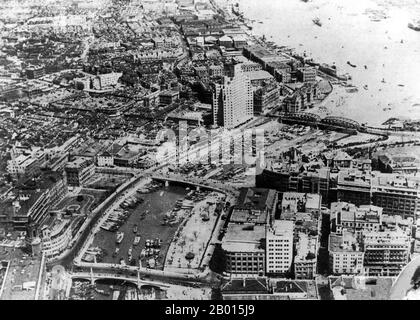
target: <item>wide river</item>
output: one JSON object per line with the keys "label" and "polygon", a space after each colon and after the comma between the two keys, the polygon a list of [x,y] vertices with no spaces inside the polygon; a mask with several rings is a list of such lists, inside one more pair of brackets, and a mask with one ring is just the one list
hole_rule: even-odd
{"label": "wide river", "polygon": [[[360,89],[355,93],[345,94],[338,107],[334,96],[327,102],[331,114],[346,116],[362,122],[378,124],[391,117],[420,119],[420,33],[408,28],[407,24],[413,19],[420,19],[420,0],[313,0],[306,3],[299,0],[237,0],[230,3],[237,2],[247,18],[256,20],[253,24],[253,32],[260,36],[265,35],[267,39],[278,44],[295,48],[297,52],[308,52],[317,62],[335,63],[340,74],[348,72],[352,75],[352,83]],[[311,20],[318,16],[323,27],[316,26]],[[354,68],[348,65],[347,60],[358,67]],[[374,21],[377,17],[381,15],[380,21]]]}

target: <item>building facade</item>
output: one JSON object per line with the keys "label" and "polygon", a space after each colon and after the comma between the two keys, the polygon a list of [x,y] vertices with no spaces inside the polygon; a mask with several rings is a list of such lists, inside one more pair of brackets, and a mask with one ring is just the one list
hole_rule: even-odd
{"label": "building facade", "polygon": [[232,75],[223,77],[220,82],[214,84],[213,89],[212,110],[213,108],[213,121],[214,125],[224,127],[228,129],[234,128],[244,123],[252,118],[254,113],[253,100],[253,93],[249,79],[242,71],[240,64],[233,65]]}
{"label": "building facade", "polygon": [[94,163],[92,159],[88,157],[79,157],[74,160],[68,163],[65,168],[65,171],[68,185],[75,187],[84,186],[87,181],[91,178],[94,173]]}
{"label": "building facade", "polygon": [[279,220],[275,220],[272,225],[267,228],[266,237],[266,270],[267,274],[283,274],[289,272],[291,269],[293,257],[293,231],[294,225],[293,221]]}

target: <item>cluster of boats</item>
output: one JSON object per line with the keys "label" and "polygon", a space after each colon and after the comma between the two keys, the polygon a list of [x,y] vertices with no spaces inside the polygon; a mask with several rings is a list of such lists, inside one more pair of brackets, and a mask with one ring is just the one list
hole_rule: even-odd
{"label": "cluster of boats", "polygon": [[152,239],[148,239],[146,240],[145,249],[142,250],[140,255],[140,259],[146,257],[146,258],[155,257],[155,258],[159,255],[162,242],[162,240],[158,238],[157,238],[153,240]]}
{"label": "cluster of boats", "polygon": [[154,181],[149,184],[143,187],[138,189],[137,192],[139,194],[145,194],[153,192],[161,188],[163,184],[160,182]]}
{"label": "cluster of boats", "polygon": [[164,217],[161,225],[165,226],[166,225],[172,226],[176,224],[178,220],[178,215],[177,215],[180,210],[185,210],[192,209],[194,205],[194,203],[190,200],[185,199],[187,200],[178,199],[175,204],[173,209],[165,214],[165,217]]}
{"label": "cluster of boats", "polygon": [[[145,247],[140,253],[139,260],[146,258],[151,258],[155,261],[150,265],[155,264],[155,262],[159,257],[162,240],[157,238],[153,240],[149,239],[146,240]],[[140,243],[141,237],[137,235],[134,240],[133,244],[128,250],[128,261],[130,265],[135,265],[136,261],[134,257],[134,246],[136,246]],[[117,243],[119,244],[124,237],[124,232],[117,232]],[[117,256],[121,249],[117,246],[113,255],[115,257]],[[121,264],[125,264],[124,258],[121,258],[120,261]],[[149,261],[147,266],[149,267]]]}
{"label": "cluster of boats", "polygon": [[[133,247],[130,247],[128,251],[128,259],[130,264],[133,264]],[[134,263],[135,265],[135,262]]]}
{"label": "cluster of boats", "polygon": [[[139,245],[141,238],[139,235],[136,235],[133,242],[133,245],[128,251],[128,256],[130,263],[133,259],[132,258],[132,255],[133,247]],[[117,232],[116,237],[116,243],[119,245],[123,240],[125,236],[125,233],[123,232]],[[114,258],[115,257],[119,254],[120,248],[117,246],[113,254]],[[137,231],[137,225],[134,225],[133,232],[136,233]]]}
{"label": "cluster of boats", "polygon": [[100,262],[104,259],[102,258],[107,255],[107,254],[106,250],[99,247],[91,247],[86,250],[85,254],[82,259],[85,262]]}
{"label": "cluster of boats", "polygon": [[136,206],[144,201],[144,199],[137,195],[135,195],[128,198],[122,203],[120,205],[121,208],[124,209],[132,209],[136,207]]}
{"label": "cluster of boats", "polygon": [[109,215],[105,222],[101,225],[101,229],[108,231],[114,232],[118,230],[125,222],[131,214],[128,210],[117,209]]}
{"label": "cluster of boats", "polygon": [[133,196],[128,198],[124,202],[120,204],[120,208],[113,211],[108,217],[105,222],[101,225],[101,229],[108,231],[114,232],[118,230],[127,220],[131,214],[132,211],[128,209],[132,209],[145,200],[139,196]]}

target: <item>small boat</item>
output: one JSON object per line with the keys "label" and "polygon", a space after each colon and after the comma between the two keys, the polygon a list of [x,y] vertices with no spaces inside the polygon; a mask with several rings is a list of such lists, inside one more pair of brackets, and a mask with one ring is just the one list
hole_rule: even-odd
{"label": "small boat", "polygon": [[416,31],[420,31],[420,21],[416,22],[418,23],[412,22],[414,23],[408,23],[408,28],[409,28]]}
{"label": "small boat", "polygon": [[141,237],[140,236],[136,236],[133,243],[134,246],[138,245],[140,243]]}
{"label": "small boat", "polygon": [[110,294],[110,292],[106,292],[106,291],[101,289],[95,288],[95,292],[97,292],[97,293],[102,295],[109,296]]}
{"label": "small boat", "polygon": [[118,254],[120,250],[120,249],[121,248],[117,247],[114,252],[113,255],[113,257],[116,257]]}
{"label": "small boat", "polygon": [[398,84],[398,86],[403,87],[405,86],[402,84]]}
{"label": "small boat", "polygon": [[364,64],[364,68],[367,69],[367,66],[365,65]]}
{"label": "small boat", "polygon": [[322,24],[319,18],[317,17],[312,20],[314,24],[315,24],[321,27],[322,25]]}
{"label": "small boat", "polygon": [[347,64],[354,68],[357,67],[357,66],[353,64],[349,61],[347,61]]}
{"label": "small boat", "polygon": [[133,233],[137,233],[138,229],[138,227],[136,223],[133,228]]}
{"label": "small boat", "polygon": [[116,242],[119,244],[121,243],[124,237],[124,232],[119,232],[118,231],[117,236]]}

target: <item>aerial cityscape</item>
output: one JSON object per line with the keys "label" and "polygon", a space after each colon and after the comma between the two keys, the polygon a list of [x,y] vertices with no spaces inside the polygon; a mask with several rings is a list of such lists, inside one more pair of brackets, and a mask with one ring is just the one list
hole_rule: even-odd
{"label": "aerial cityscape", "polygon": [[[0,300],[420,300],[420,35],[420,1],[413,0],[1,0],[0,11]],[[245,316],[255,312],[252,304],[238,313]]]}

